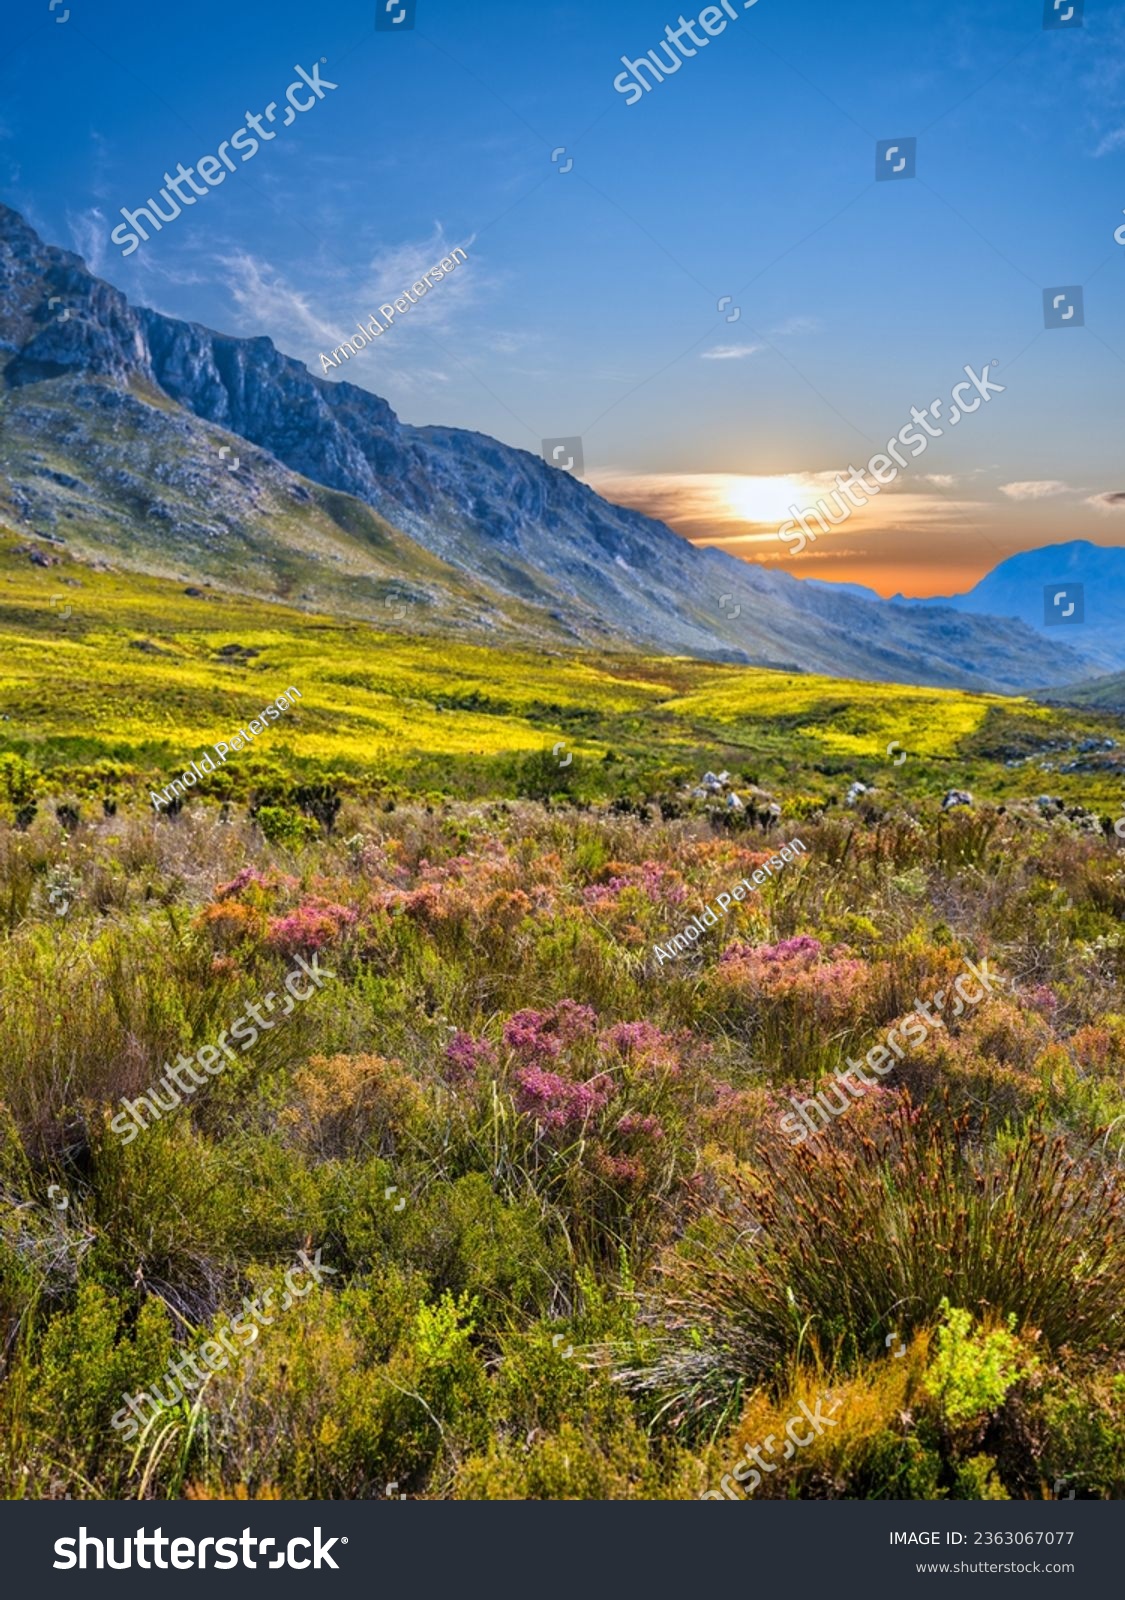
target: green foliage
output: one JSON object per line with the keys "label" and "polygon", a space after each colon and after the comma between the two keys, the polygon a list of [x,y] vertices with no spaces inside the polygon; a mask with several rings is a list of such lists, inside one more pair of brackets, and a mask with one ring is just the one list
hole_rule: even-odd
{"label": "green foliage", "polygon": [[315,822],[286,806],[276,805],[264,805],[258,807],[254,813],[255,819],[268,842],[290,850],[297,850],[316,836],[318,831]]}
{"label": "green foliage", "polygon": [[537,1439],[530,1449],[503,1442],[489,1454],[467,1461],[454,1484],[454,1499],[496,1500],[521,1499],[535,1500],[648,1499],[668,1497],[666,1488],[662,1489],[658,1464],[653,1460],[644,1435],[633,1424],[604,1439],[591,1438],[580,1426],[568,1421],[556,1432]]}
{"label": "green foliage", "polygon": [[952,1306],[943,1298],[939,1307],[943,1318],[937,1329],[935,1352],[927,1373],[927,1385],[938,1400],[946,1422],[953,1428],[974,1426],[1000,1407],[1011,1387],[1036,1369],[1036,1359],[1023,1357],[1018,1339],[1013,1335],[1015,1316],[1010,1315],[1006,1327],[974,1330],[974,1320],[970,1312]]}
{"label": "green foliage", "polygon": [[571,768],[560,766],[560,758],[551,751],[543,750],[529,753],[516,763],[513,774],[515,791],[521,797],[539,801],[547,801],[557,796],[569,795],[573,791],[574,781]]}
{"label": "green foliage", "polygon": [[1042,1478],[1055,1499],[1073,1493],[1083,1498],[1125,1499],[1125,1373],[1090,1364],[1074,1369],[1053,1371],[1044,1386],[1042,1398],[1033,1420],[1043,1431],[1046,1445],[1040,1465]]}
{"label": "green foliage", "polygon": [[[37,1360],[31,1365],[27,1348],[13,1378],[14,1389],[26,1382],[26,1403],[18,1422],[30,1433],[31,1455],[42,1475],[52,1461],[70,1483],[102,1481],[106,1493],[124,1483],[127,1458],[122,1431],[112,1429],[112,1418],[129,1419],[124,1400],[164,1370],[172,1348],[169,1322],[159,1301],[146,1301],[130,1332],[124,1303],[91,1281],[81,1286],[72,1309],[55,1313],[48,1325]],[[33,1492],[46,1493],[47,1486],[42,1478]]]}
{"label": "green foliage", "polygon": [[38,777],[34,770],[18,755],[8,752],[0,756],[0,795],[12,808],[26,807],[34,798],[38,785]]}
{"label": "green foliage", "polygon": [[[913,1112],[906,1102],[882,1120],[877,1144],[857,1107],[819,1148],[766,1149],[759,1175],[726,1174],[726,1192],[668,1255],[663,1287],[650,1312],[662,1336],[652,1360],[623,1374],[640,1392],[661,1395],[686,1421],[726,1407],[741,1383],[774,1375],[785,1358],[798,1354],[811,1327],[820,1341],[853,1359],[878,1347],[891,1305],[909,1308],[903,1323],[918,1327],[945,1313],[948,1286],[980,1314],[995,1309],[1042,1333],[1053,1347],[1125,1349],[1125,1246],[1120,1235],[1116,1184],[1096,1167],[1077,1169],[1060,1137],[1050,1142],[1032,1128],[1012,1142],[1010,1150],[981,1159],[965,1146],[969,1119]],[[1016,1382],[1034,1364],[1012,1365],[1015,1340],[1004,1330],[967,1340],[969,1312],[957,1310],[944,1333],[940,1368],[951,1425],[990,1410],[991,1385]],[[1081,1185],[1085,1204],[1073,1206],[1068,1185]]]}
{"label": "green foliage", "polygon": [[951,1497],[958,1499],[983,1501],[988,1500],[1006,1500],[1010,1498],[996,1472],[996,1462],[988,1455],[978,1454],[959,1464],[956,1477],[956,1487]]}

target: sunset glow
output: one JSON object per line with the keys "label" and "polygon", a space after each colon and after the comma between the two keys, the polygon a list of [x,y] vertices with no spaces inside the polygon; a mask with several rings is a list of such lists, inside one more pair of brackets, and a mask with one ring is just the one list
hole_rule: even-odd
{"label": "sunset glow", "polygon": [[737,518],[753,523],[781,525],[790,515],[790,506],[802,506],[807,491],[801,480],[784,476],[762,477],[744,475],[727,477],[722,488],[716,487],[725,497],[728,510]]}

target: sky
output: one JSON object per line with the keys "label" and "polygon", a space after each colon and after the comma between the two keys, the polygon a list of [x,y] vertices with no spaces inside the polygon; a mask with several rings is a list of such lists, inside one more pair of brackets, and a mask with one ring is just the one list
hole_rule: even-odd
{"label": "sky", "polygon": [[[266,336],[321,375],[322,357],[457,245],[468,259],[336,373],[386,398],[406,423],[464,426],[539,453],[544,439],[580,438],[584,478],[608,497],[661,517],[687,537],[799,575],[918,595],[961,592],[1015,551],[1071,539],[1125,543],[1125,483],[1119,443],[1125,345],[1125,121],[1125,4],[1088,0],[1068,26],[1044,28],[1044,0],[900,0],[892,7],[842,0],[728,0],[737,18],[674,9],[673,0],[480,1],[381,0],[406,22],[376,30],[376,4],[194,0],[189,12],[126,0],[7,0],[7,48],[0,72],[0,195],[49,241],[73,249],[135,302],[236,335]],[[316,64],[327,89],[219,184],[127,256],[109,237],[122,215],[160,194],[166,172],[194,165]],[[790,520],[867,462],[939,396],[946,414],[967,366],[1002,388],[927,445],[846,517],[804,541]],[[914,175],[876,182],[877,144],[916,139]],[[1082,287],[1084,319],[1045,328],[1044,291]],[[624,93],[613,80],[650,49],[666,64],[664,81]]]}

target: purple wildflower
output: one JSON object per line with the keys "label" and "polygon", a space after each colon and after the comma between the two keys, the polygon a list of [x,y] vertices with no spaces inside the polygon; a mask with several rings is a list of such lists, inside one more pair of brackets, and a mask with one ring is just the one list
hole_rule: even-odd
{"label": "purple wildflower", "polygon": [[464,1082],[474,1077],[481,1065],[493,1065],[495,1061],[495,1052],[489,1040],[476,1038],[464,1030],[458,1030],[445,1048],[446,1076],[448,1080],[455,1083]]}
{"label": "purple wildflower", "polygon": [[534,1066],[526,1066],[516,1072],[516,1102],[519,1110],[532,1115],[545,1126],[558,1129],[585,1122],[606,1104],[613,1086],[602,1074],[586,1083],[575,1083],[556,1074]]}
{"label": "purple wildflower", "polygon": [[617,1124],[617,1133],[624,1137],[639,1137],[656,1141],[664,1138],[664,1130],[658,1118],[652,1115],[642,1115],[630,1112],[625,1114]]}

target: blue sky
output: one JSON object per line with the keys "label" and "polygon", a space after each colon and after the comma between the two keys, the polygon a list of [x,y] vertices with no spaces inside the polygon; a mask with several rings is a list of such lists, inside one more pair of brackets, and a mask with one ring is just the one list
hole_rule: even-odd
{"label": "blue sky", "polygon": [[[799,573],[927,594],[961,589],[1013,550],[1071,537],[1122,543],[1118,436],[1125,371],[1125,248],[1113,239],[1125,212],[1125,5],[1086,0],[1084,26],[1044,31],[1042,0],[901,0],[894,8],[844,0],[756,0],[635,105],[613,89],[622,61],[657,47],[682,14],[669,0],[570,5],[418,0],[412,31],[375,32],[375,4],[194,3],[190,15],[128,0],[8,4],[10,51],[0,72],[0,193],[48,239],[74,248],[132,299],[231,333],[264,335],[320,373],[320,354],[457,244],[469,261],[345,369],[346,378],[385,396],[406,422],[465,425],[535,451],[544,437],[582,436],[586,478],[615,498],[657,511],[690,536]],[[850,465],[860,466],[929,401],[989,362],[1005,392],[938,439],[878,499],[796,557],[776,536],[789,503],[807,504]],[[321,76],[339,86],[128,259],[108,239],[119,218],[220,143],[322,57]],[[875,140],[917,137],[917,178],[875,183]],[[1083,285],[1086,327],[1043,329],[1042,288]]]}

